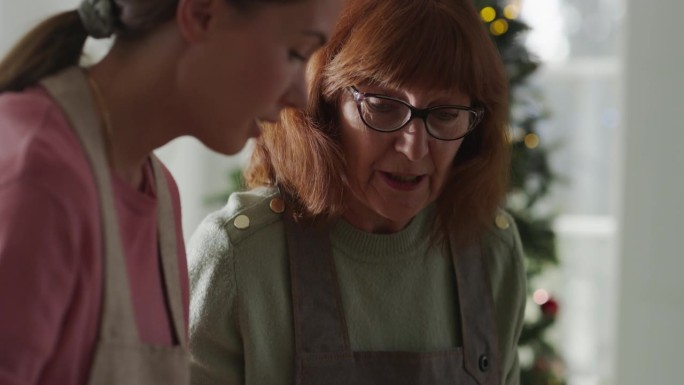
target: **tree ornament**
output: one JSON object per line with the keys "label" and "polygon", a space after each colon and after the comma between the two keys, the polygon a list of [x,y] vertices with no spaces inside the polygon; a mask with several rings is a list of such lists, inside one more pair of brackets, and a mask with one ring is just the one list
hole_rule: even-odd
{"label": "tree ornament", "polygon": [[558,303],[554,298],[550,297],[546,302],[540,305],[543,316],[547,318],[555,318],[557,314],[559,309],[559,305]]}

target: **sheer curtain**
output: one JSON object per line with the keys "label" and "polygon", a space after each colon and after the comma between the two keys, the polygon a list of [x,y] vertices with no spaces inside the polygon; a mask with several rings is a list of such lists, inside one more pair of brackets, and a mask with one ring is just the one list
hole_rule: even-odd
{"label": "sheer curtain", "polygon": [[548,206],[559,214],[555,223],[561,267],[530,283],[535,288],[550,289],[558,298],[560,310],[557,326],[550,337],[558,346],[565,360],[568,385],[588,385],[613,384],[615,372],[612,362],[615,354],[615,336],[618,280],[617,227],[616,221],[619,193],[619,146],[621,134],[620,107],[622,65],[620,55],[621,26],[624,21],[624,5],[622,0],[523,0],[522,18],[532,29],[527,36],[527,46],[542,60],[542,66],[529,86],[538,91],[551,116],[539,125],[541,139],[547,147],[552,148],[550,162],[559,178],[550,195]]}
{"label": "sheer curtain", "polygon": [[684,172],[684,128],[682,122],[684,78],[684,49],[681,38],[681,18],[684,13],[684,2],[677,0],[644,1],[638,0],[626,0],[628,5],[624,60],[624,117],[622,202],[620,212],[620,232],[621,276],[618,333],[617,376],[616,384],[625,385],[660,384],[683,384],[682,358],[684,354],[684,299],[682,222],[684,217]]}
{"label": "sheer curtain", "polygon": [[542,140],[557,147],[551,163],[564,180],[555,187],[549,204],[560,212],[556,225],[562,267],[534,284],[553,288],[559,292],[562,313],[559,326],[553,335],[566,359],[567,378],[570,385],[608,385],[682,384],[681,359],[684,354],[684,301],[681,296],[684,291],[681,225],[684,214],[684,180],[682,176],[684,133],[681,123],[684,56],[680,33],[684,3],[677,0],[650,2],[635,0],[524,0],[523,16],[533,29],[527,43],[545,62],[533,84],[543,91],[552,116],[542,127]]}

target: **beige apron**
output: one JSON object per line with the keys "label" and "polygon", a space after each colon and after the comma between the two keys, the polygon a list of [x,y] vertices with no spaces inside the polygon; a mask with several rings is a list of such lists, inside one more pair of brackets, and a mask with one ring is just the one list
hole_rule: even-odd
{"label": "beige apron", "polygon": [[284,216],[290,268],[295,333],[295,385],[411,385],[445,384],[464,385],[499,385],[501,380],[501,370],[490,281],[479,247],[473,247],[464,251],[451,250],[457,282],[462,330],[463,346],[455,349],[431,352],[412,352],[352,351],[327,230],[311,226],[304,226],[293,222],[289,209]]}
{"label": "beige apron", "polygon": [[167,299],[173,320],[174,338],[180,344],[173,346],[155,346],[143,344],[140,340],[134,316],[114,199],[102,133],[102,128],[83,69],[74,66],[41,82],[61,107],[81,143],[91,167],[98,190],[103,227],[103,286],[101,323],[88,383],[99,385],[115,384],[138,385],[165,384],[163,385],[189,384],[189,356],[180,287],[173,212],[170,195],[160,161],[151,155],[158,203],[158,239]]}

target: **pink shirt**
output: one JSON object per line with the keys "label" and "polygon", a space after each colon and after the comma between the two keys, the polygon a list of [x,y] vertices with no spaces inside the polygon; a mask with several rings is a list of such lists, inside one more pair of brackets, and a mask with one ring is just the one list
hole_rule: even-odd
{"label": "pink shirt", "polygon": [[[59,108],[42,88],[33,88],[24,92],[0,94],[0,384],[86,384],[99,328],[102,290],[102,259],[100,215],[97,192],[90,168],[78,141]],[[149,344],[172,345],[172,325],[163,287],[157,243],[156,205],[151,170],[148,166],[146,192],[137,191],[112,174],[112,179],[136,322],[141,340]],[[175,215],[175,224],[183,306],[186,325],[188,318],[188,289],[187,266],[181,228],[179,195],[175,182],[167,170],[166,176],[171,192]]]}

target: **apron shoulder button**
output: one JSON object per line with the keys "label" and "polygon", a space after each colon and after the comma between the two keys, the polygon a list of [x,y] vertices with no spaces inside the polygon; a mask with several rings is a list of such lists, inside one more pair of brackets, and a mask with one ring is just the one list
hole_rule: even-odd
{"label": "apron shoulder button", "polygon": [[238,215],[234,220],[233,224],[237,229],[244,230],[250,227],[250,219],[248,216],[244,215]]}
{"label": "apron shoulder button", "polygon": [[479,359],[479,367],[480,371],[485,372],[486,372],[490,369],[491,365],[490,361],[487,355],[481,355]]}
{"label": "apron shoulder button", "polygon": [[506,230],[510,227],[510,223],[506,216],[502,214],[498,214],[495,219],[495,223],[498,228],[502,230]]}
{"label": "apron shoulder button", "polygon": [[270,202],[269,204],[270,208],[274,213],[278,213],[279,214],[283,212],[284,212],[285,208],[284,201],[280,198],[273,198]]}

